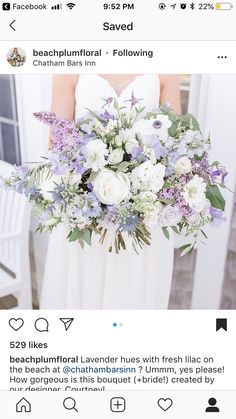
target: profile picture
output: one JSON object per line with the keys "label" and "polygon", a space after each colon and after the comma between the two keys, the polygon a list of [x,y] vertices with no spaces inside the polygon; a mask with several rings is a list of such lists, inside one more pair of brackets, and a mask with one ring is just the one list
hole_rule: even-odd
{"label": "profile picture", "polygon": [[26,61],[26,54],[21,48],[15,47],[9,50],[7,54],[7,60],[10,65],[14,67],[19,67],[23,65]]}

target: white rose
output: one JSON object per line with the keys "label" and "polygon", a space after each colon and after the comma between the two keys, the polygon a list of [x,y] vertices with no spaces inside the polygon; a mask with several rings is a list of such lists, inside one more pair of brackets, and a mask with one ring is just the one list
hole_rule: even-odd
{"label": "white rose", "polygon": [[139,184],[140,189],[150,190],[154,192],[158,192],[162,187],[164,183],[165,167],[165,166],[160,163],[154,165],[149,161],[151,160],[147,160],[147,161],[141,164],[132,171],[132,179],[135,185]]}
{"label": "white rose", "polygon": [[96,177],[94,181],[92,182],[94,187],[94,191],[96,195],[100,202],[107,205],[117,205],[128,197],[130,190],[130,182],[128,176],[124,173],[116,173],[108,169],[102,169]]}
{"label": "white rose", "polygon": [[138,145],[138,141],[135,139],[130,139],[132,140],[128,140],[125,144],[125,149],[128,154],[131,154],[135,146],[136,148]]}
{"label": "white rose", "polygon": [[108,160],[109,163],[112,164],[117,164],[121,162],[122,162],[124,154],[124,151],[121,149],[114,149],[110,154]]}
{"label": "white rose", "polygon": [[169,205],[163,208],[163,209],[159,214],[159,225],[162,227],[175,226],[180,222],[182,218],[182,214],[180,212],[179,208],[176,206],[171,206]]}
{"label": "white rose", "polygon": [[160,163],[159,163],[155,165],[154,164],[152,174],[149,183],[150,187],[154,192],[158,192],[162,187],[164,183],[165,170],[165,166]]}
{"label": "white rose", "polygon": [[206,191],[206,185],[204,181],[200,176],[196,175],[194,175],[193,179],[190,180],[184,187],[182,194],[185,200],[191,208],[198,212],[202,211],[206,205],[206,201],[207,201],[205,193]]}
{"label": "white rose", "polygon": [[188,156],[184,156],[179,159],[178,160],[175,165],[175,170],[178,175],[186,174],[192,171],[192,166],[190,158]]}
{"label": "white rose", "polygon": [[136,177],[142,182],[144,182],[149,181],[152,175],[153,171],[153,165],[148,159],[147,161],[141,164],[135,168],[132,172],[132,174]]}
{"label": "white rose", "polygon": [[95,139],[88,142],[88,143],[84,148],[83,153],[86,159],[84,166],[89,169],[92,169],[92,171],[96,172],[103,168],[107,163],[105,158],[108,154],[107,146],[106,145],[103,141],[99,139]]}
{"label": "white rose", "polygon": [[147,227],[151,227],[157,225],[158,223],[158,216],[157,212],[153,211],[154,212],[149,212],[144,218],[144,222]]}

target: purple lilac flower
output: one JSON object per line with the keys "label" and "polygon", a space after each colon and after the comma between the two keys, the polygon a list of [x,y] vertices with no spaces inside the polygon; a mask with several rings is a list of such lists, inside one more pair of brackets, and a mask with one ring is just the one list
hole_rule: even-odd
{"label": "purple lilac flower", "polygon": [[34,112],[33,114],[37,120],[46,124],[47,125],[51,126],[56,125],[58,124],[58,120],[55,113],[51,112],[47,112],[41,111],[43,112]]}
{"label": "purple lilac flower", "polygon": [[164,189],[163,192],[161,192],[160,196],[167,199],[174,199],[179,196],[178,193],[178,191],[172,188],[168,189]]}
{"label": "purple lilac flower", "polygon": [[201,159],[199,160],[192,159],[192,163],[193,171],[204,178],[207,175],[212,176],[213,169],[209,162],[209,161],[206,155]]}
{"label": "purple lilac flower", "polygon": [[78,129],[75,127],[74,123],[70,123],[70,120],[67,125],[53,128],[53,133],[52,131],[54,138],[53,145],[53,149],[58,149],[56,150],[62,151],[66,148],[75,149],[77,149],[88,142],[89,136],[89,135],[84,134],[80,133]]}
{"label": "purple lilac flower", "polygon": [[82,134],[76,126],[75,122],[69,120],[56,118],[56,114],[49,112],[39,112],[33,114],[39,121],[44,123],[52,127],[52,131],[54,138],[53,145],[52,143],[53,148],[58,150],[62,151],[67,147],[76,149],[77,148],[88,141],[87,134]]}
{"label": "purple lilac flower", "polygon": [[189,206],[186,202],[183,197],[180,197],[177,201],[177,206],[178,206],[180,211],[183,216],[187,218],[194,214],[194,212]]}
{"label": "purple lilac flower", "polygon": [[180,191],[174,188],[169,188],[171,189],[166,189],[161,192],[160,197],[162,197],[166,199],[175,199],[177,205],[182,215],[187,218],[187,217],[192,215],[194,213],[193,211],[186,202],[180,192]]}
{"label": "purple lilac flower", "polygon": [[139,99],[134,96],[134,91],[132,91],[131,99],[126,100],[123,102],[130,102],[131,104],[131,110],[142,100],[144,99],[140,98]]}

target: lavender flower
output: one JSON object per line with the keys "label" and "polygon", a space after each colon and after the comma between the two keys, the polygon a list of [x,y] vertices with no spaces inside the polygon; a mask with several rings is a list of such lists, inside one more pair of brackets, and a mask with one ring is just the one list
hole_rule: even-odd
{"label": "lavender flower", "polygon": [[211,213],[213,223],[217,226],[219,226],[224,222],[226,221],[226,216],[225,216],[223,211],[212,206],[210,206],[210,215]]}
{"label": "lavender flower", "polygon": [[100,115],[100,116],[105,122],[109,122],[109,120],[114,120],[115,118],[115,116],[111,114],[106,110],[105,110],[103,114]]}
{"label": "lavender flower", "polygon": [[143,146],[136,146],[138,147],[134,147],[132,151],[132,160],[136,160],[142,155],[144,151]]}

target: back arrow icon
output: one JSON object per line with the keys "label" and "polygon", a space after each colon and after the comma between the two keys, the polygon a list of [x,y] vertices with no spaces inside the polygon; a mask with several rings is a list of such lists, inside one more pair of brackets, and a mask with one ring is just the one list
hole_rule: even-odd
{"label": "back arrow icon", "polygon": [[15,22],[17,20],[13,20],[10,24],[9,26],[15,31],[17,30],[12,26]]}

